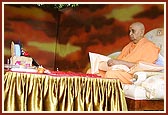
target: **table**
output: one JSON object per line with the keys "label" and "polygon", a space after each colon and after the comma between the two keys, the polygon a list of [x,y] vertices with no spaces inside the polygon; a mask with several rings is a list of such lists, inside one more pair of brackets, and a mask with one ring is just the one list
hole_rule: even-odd
{"label": "table", "polygon": [[122,87],[120,81],[117,79],[107,79],[90,77],[84,76],[85,77],[75,75],[73,76],[67,76],[67,74],[59,76],[59,75],[42,74],[34,73],[30,73],[14,72],[8,71],[4,73],[3,90],[3,101],[4,99],[3,107],[4,111],[127,111],[127,106],[126,101]]}

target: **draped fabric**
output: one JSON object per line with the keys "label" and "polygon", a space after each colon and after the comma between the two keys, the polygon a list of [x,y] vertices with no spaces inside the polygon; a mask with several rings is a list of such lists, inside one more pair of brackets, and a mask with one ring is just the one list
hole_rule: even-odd
{"label": "draped fabric", "polygon": [[117,58],[117,59],[126,61],[130,62],[134,62],[136,63],[140,61],[148,62],[151,63],[155,63],[155,62],[158,58],[158,53],[159,55],[160,48],[156,46],[153,42],[149,41],[147,38],[143,38],[136,44],[135,44],[132,42],[131,42],[123,48],[122,52],[120,54]]}
{"label": "draped fabric", "polygon": [[98,78],[71,76],[72,77],[64,76],[53,76],[45,74],[22,73],[16,72],[6,72],[4,76],[4,83],[3,81],[4,89],[3,94],[4,108],[3,106],[4,111],[127,111],[127,106],[125,98],[121,84],[118,79],[106,79]]}

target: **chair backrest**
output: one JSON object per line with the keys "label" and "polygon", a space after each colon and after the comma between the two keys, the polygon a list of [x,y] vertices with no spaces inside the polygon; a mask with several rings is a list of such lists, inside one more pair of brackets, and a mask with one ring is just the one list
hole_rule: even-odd
{"label": "chair backrest", "polygon": [[160,49],[160,53],[163,57],[164,55],[164,29],[162,28],[156,28],[152,30],[151,30],[145,34],[145,37],[150,40],[157,45]]}

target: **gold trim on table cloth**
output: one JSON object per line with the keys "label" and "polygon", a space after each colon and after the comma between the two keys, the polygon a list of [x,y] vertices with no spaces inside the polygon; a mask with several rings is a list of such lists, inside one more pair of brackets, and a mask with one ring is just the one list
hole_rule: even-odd
{"label": "gold trim on table cloth", "polygon": [[52,76],[45,74],[34,74],[28,73],[10,72],[6,72],[4,76],[4,111],[127,111],[127,107],[125,98],[120,81],[117,79],[105,79],[99,78],[81,77],[75,76],[71,77],[63,76],[60,77],[56,76]]}

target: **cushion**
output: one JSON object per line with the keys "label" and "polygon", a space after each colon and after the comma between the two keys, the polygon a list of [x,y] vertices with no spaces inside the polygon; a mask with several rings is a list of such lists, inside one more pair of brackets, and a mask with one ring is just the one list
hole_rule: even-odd
{"label": "cushion", "polygon": [[162,28],[157,28],[152,30],[151,30],[144,35],[145,37],[157,45],[160,49],[160,53],[163,57],[164,55],[164,29]]}
{"label": "cushion", "polygon": [[132,85],[128,84],[123,84],[123,90],[126,97],[136,100],[143,100],[147,99],[146,94],[146,89],[143,87],[133,84]]}
{"label": "cushion", "polygon": [[129,73],[134,74],[136,72],[140,71],[144,71],[157,72],[164,70],[164,68],[165,67],[154,64],[140,61],[140,62],[135,65],[136,66],[131,67]]}
{"label": "cushion", "polygon": [[135,72],[133,75],[133,80],[134,78],[133,83],[133,84],[137,85],[141,85],[142,82],[146,80],[147,76],[146,72]]}
{"label": "cushion", "polygon": [[164,95],[165,87],[166,87],[164,77],[164,73],[160,72],[135,72],[134,74],[134,78],[132,79],[136,78],[133,82],[133,84],[122,84],[123,86],[124,93],[126,97],[136,100],[143,99],[164,99]]}
{"label": "cushion", "polygon": [[152,99],[164,99],[164,94],[166,86],[165,88],[166,85],[165,84],[164,76],[160,74],[157,75],[155,75],[146,79],[143,83],[142,81],[142,87],[143,87],[145,88],[147,92],[146,93],[147,98]]}
{"label": "cushion", "polygon": [[157,59],[155,64],[157,65],[164,66],[164,57],[160,54],[159,53],[158,59]]}
{"label": "cushion", "polygon": [[161,72],[146,72],[138,71],[140,72],[135,72],[133,75],[133,80],[132,78],[133,84],[137,85],[141,85],[143,81],[144,82],[147,78],[157,75],[162,75],[165,73]]}
{"label": "cushion", "polygon": [[94,74],[99,72],[99,63],[104,61],[107,62],[110,58],[110,57],[95,53],[89,52],[89,56],[91,67],[91,73]]}
{"label": "cushion", "polygon": [[109,55],[107,56],[113,59],[116,59],[119,55],[121,52],[122,51],[119,51],[112,53]]}

